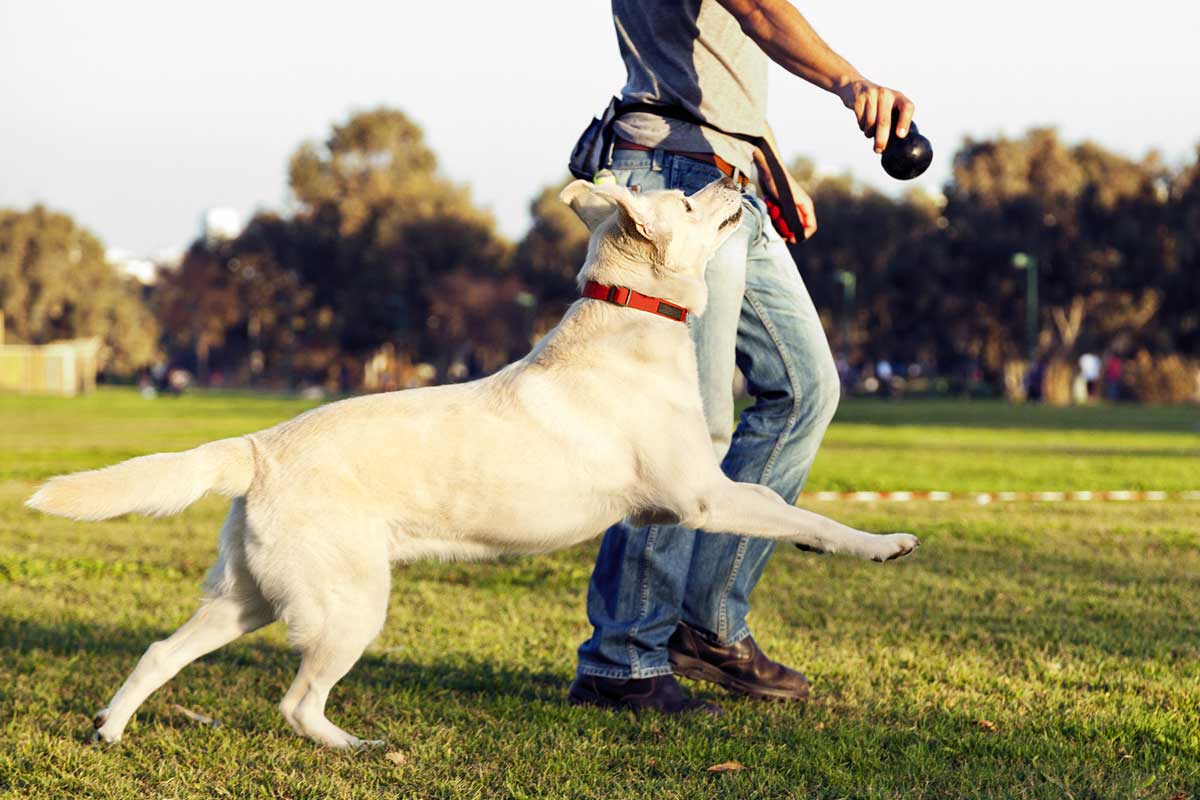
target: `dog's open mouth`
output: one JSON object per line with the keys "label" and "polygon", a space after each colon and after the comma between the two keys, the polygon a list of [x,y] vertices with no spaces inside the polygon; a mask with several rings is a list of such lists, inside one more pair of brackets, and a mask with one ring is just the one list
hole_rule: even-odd
{"label": "dog's open mouth", "polygon": [[735,212],[723,221],[722,222],[719,227],[719,231],[723,230],[730,226],[740,222],[743,211],[742,207],[739,205]]}

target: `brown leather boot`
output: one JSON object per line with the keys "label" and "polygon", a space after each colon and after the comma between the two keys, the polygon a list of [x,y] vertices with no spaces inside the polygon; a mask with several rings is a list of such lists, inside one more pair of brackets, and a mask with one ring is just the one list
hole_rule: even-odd
{"label": "brown leather boot", "polygon": [[645,679],[615,679],[579,674],[569,688],[568,704],[594,706],[603,708],[639,711],[651,710],[664,714],[699,712],[719,717],[723,712],[719,706],[687,695],[674,676],[669,674]]}
{"label": "brown leather boot", "polygon": [[767,658],[750,636],[733,645],[725,647],[714,645],[700,632],[681,621],[668,643],[669,659],[677,675],[718,684],[732,693],[763,699],[786,700],[806,700],[809,694],[809,683],[805,675]]}

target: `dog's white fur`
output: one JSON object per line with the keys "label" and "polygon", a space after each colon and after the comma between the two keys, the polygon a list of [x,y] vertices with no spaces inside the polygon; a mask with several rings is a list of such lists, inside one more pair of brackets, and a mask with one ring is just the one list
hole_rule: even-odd
{"label": "dog's white fur", "polygon": [[[137,706],[192,660],[278,618],[287,623],[290,640],[302,651],[301,669],[279,707],[294,730],[333,748],[364,744],[325,718],[328,692],[351,668],[385,621],[392,563],[423,558],[470,559],[554,550],[591,538],[620,519],[677,521],[694,528],[789,541],[804,547],[883,561],[910,553],[918,542],[911,534],[870,535],[792,506],[766,487],[730,481],[719,469],[703,419],[695,359],[686,326],[660,316],[583,298],[525,358],[480,381],[355,398],[324,406],[267,430],[203,445],[187,452],[140,457],[105,469],[54,478],[28,500],[29,507],[86,521],[128,513],[174,514],[210,491],[235,497],[220,536],[220,555],[206,582],[207,597],[195,615],[168,639],[152,644],[126,682],[96,718],[98,740],[117,742]],[[689,198],[671,191],[642,195],[576,181],[561,194],[593,230],[580,280],[627,286],[702,313],[706,300],[703,267],[741,218],[740,194],[730,181],[717,181]]]}

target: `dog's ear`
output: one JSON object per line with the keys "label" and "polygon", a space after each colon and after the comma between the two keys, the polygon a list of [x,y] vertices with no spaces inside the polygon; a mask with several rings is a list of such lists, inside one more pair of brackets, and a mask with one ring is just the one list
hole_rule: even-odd
{"label": "dog's ear", "polygon": [[653,232],[651,224],[641,199],[624,186],[612,184],[597,185],[579,178],[569,184],[560,192],[559,199],[570,206],[591,231],[619,209],[641,236],[653,241]]}

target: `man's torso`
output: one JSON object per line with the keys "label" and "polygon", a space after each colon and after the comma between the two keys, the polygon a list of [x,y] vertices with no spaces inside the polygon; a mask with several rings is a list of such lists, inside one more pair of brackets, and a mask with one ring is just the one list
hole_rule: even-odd
{"label": "man's torso", "polygon": [[736,19],[714,0],[611,0],[619,47],[629,75],[621,96],[626,101],[679,106],[713,127],[702,127],[645,113],[626,114],[614,126],[618,135],[638,144],[682,152],[714,152],[749,175],[753,175],[753,147],[712,129],[759,136],[765,132],[767,58],[760,48],[743,33]]}

